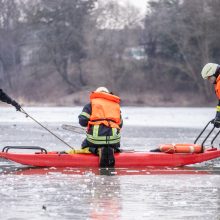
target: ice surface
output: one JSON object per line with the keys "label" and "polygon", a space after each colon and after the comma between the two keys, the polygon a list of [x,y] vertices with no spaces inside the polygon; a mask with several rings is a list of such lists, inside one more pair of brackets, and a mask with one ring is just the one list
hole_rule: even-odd
{"label": "ice surface", "polygon": [[[24,220],[49,220],[62,219],[67,220],[96,219],[133,220],[148,219],[152,220],[165,219],[190,219],[197,220],[205,219],[220,220],[220,159],[184,168],[167,168],[156,170],[152,168],[144,168],[140,170],[131,169],[125,170],[74,169],[73,168],[61,170],[56,168],[36,169],[30,169],[24,166],[0,159],[0,220],[9,220],[15,219]],[[212,119],[215,114],[214,108],[158,108],[122,107],[124,122],[121,144],[124,149],[148,150],[162,143],[180,143],[185,142],[192,143],[206,123]],[[11,108],[0,108],[0,138],[1,146],[14,145],[29,145],[42,146],[49,150],[64,150],[69,149],[29,118]],[[25,110],[32,116],[73,146],[79,147],[85,136],[61,130],[61,124],[66,123],[78,124],[78,115],[83,107],[63,108],[27,108]]]}

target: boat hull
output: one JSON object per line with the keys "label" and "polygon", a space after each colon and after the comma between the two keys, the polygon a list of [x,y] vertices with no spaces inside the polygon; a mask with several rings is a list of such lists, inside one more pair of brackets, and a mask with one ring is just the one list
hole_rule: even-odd
{"label": "boat hull", "polygon": [[[115,167],[121,168],[125,167],[142,167],[151,166],[162,167],[166,166],[171,167],[178,167],[202,162],[218,158],[220,157],[220,150],[214,149],[203,152],[205,153],[197,153],[185,154],[181,153],[171,154],[166,153],[142,152],[133,152],[115,153]],[[99,167],[99,157],[92,154],[58,154],[54,153],[26,154],[13,153],[5,152],[1,152],[0,157],[25,165],[40,167]]]}

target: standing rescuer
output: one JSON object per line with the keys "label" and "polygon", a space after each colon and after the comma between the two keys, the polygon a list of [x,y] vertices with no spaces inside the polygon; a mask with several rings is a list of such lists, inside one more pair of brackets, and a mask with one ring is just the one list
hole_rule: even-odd
{"label": "standing rescuer", "polygon": [[87,131],[86,138],[82,144],[82,148],[88,148],[90,152],[99,155],[100,159],[100,167],[114,167],[115,161],[114,156],[114,152],[120,152],[119,148],[120,146],[120,130],[122,127],[123,122],[122,120],[120,108],[120,98],[117,96],[110,93],[108,89],[104,87],[100,87],[90,94],[90,103],[85,105],[79,117],[79,124],[84,127],[87,127]]}
{"label": "standing rescuer", "polygon": [[218,100],[218,104],[216,108],[216,115],[214,120],[213,121],[215,127],[219,128],[220,126],[220,65],[215,63],[207,63],[203,68],[201,72],[201,74],[203,78],[209,80],[210,83],[214,84],[215,90],[216,95],[219,101]]}

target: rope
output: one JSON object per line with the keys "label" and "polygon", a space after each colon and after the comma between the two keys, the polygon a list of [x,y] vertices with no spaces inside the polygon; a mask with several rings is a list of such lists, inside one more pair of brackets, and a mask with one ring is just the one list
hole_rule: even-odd
{"label": "rope", "polygon": [[21,111],[19,111],[26,115],[26,117],[29,117],[30,118],[43,128],[49,132],[51,134],[58,139],[67,146],[73,150],[75,150],[74,147],[70,146],[68,143],[63,140],[58,136],[51,131],[46,127],[39,122],[31,116],[22,108],[21,107]]}

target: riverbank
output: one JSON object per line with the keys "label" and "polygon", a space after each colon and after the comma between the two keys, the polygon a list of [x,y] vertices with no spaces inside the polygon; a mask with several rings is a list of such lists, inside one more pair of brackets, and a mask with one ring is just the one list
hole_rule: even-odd
{"label": "riverbank", "polygon": [[[161,93],[161,94],[153,92],[139,93],[132,93],[128,94],[128,93],[123,92],[120,93],[121,101],[121,105],[124,106],[160,107],[211,107],[216,105],[217,101],[214,95],[209,99],[211,100],[205,99],[200,95],[195,94],[191,92],[179,93],[178,92],[167,94]],[[28,98],[22,97],[15,98],[18,102],[25,106],[76,106],[80,106],[84,105],[89,102],[89,98],[90,90],[86,91],[81,91],[67,95],[63,94],[53,94],[46,96],[42,94],[42,98],[38,98],[37,100]],[[0,105],[5,105],[4,103],[0,103]]]}

